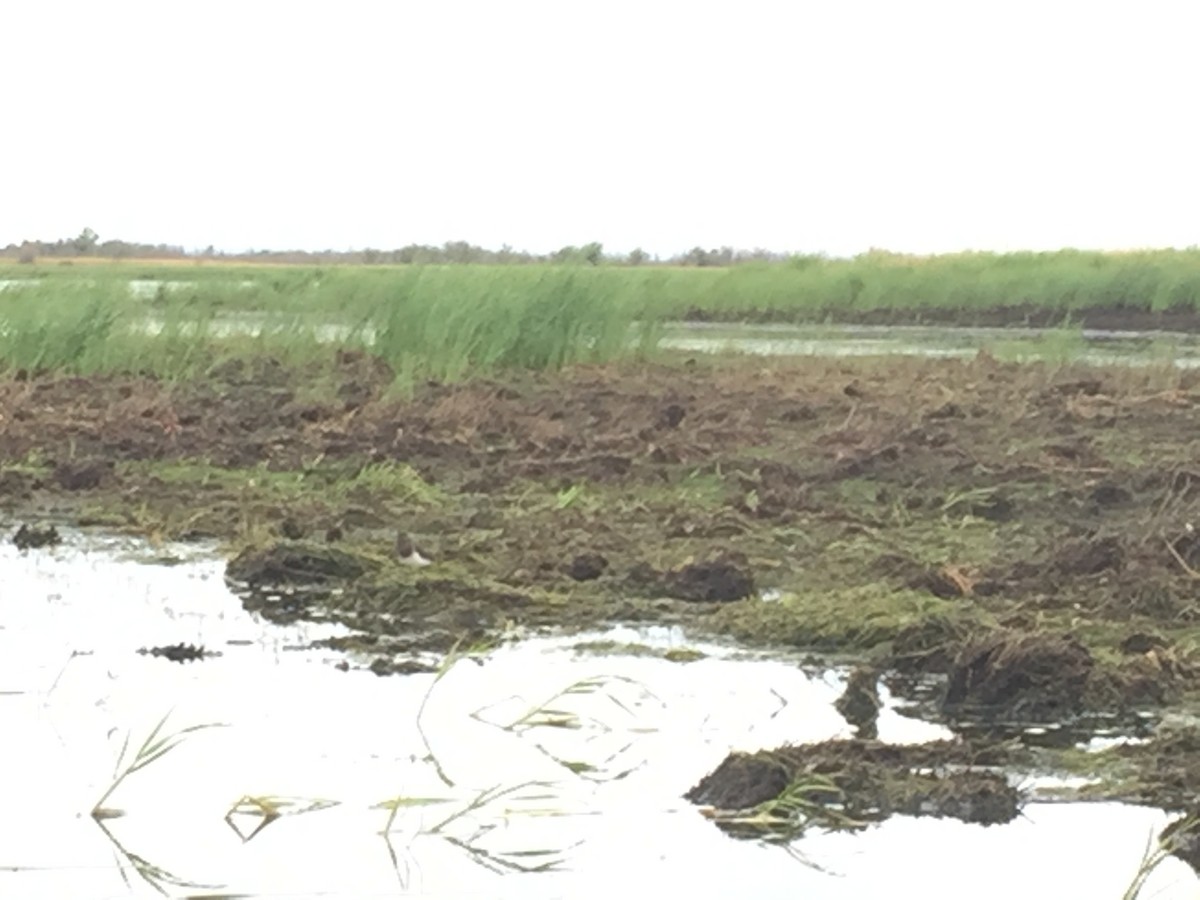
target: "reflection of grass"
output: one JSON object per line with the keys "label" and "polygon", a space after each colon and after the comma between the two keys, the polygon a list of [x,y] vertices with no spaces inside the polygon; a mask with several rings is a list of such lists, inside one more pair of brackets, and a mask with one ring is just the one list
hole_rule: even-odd
{"label": "reflection of grass", "polygon": [[[199,890],[210,891],[218,890],[222,885],[186,880],[138,855],[130,851],[120,842],[106,825],[103,818],[96,818],[96,822],[119,856],[151,887],[164,896],[170,896],[169,888],[182,888],[191,892]],[[127,865],[119,865],[118,870],[126,886],[132,888],[127,873]]]}
{"label": "reflection of grass", "polygon": [[[168,895],[168,887],[182,888],[190,890],[213,890],[221,886],[185,880],[126,849],[106,825],[106,820],[117,818],[124,815],[124,811],[104,805],[126,779],[156,762],[178,746],[188,735],[199,731],[221,726],[217,724],[203,724],[186,727],[173,732],[164,732],[169,713],[157,723],[132,757],[127,761],[130,738],[126,735],[111,784],[92,809],[91,816],[118,853],[143,880],[162,895]],[[124,881],[129,886],[126,866],[122,865],[119,870]]]}
{"label": "reflection of grass", "polygon": [[[585,744],[603,737],[616,735],[622,743],[596,761],[572,758],[561,752],[554,752],[536,740],[532,744],[540,754],[577,777],[593,781],[616,781],[624,778],[640,767],[641,763],[625,764],[618,769],[613,765],[633,747],[633,741],[625,741],[621,734],[634,732],[643,733],[654,729],[638,720],[647,701],[662,705],[662,701],[637,680],[620,675],[602,675],[581,679],[560,689],[543,701],[528,707],[517,716],[496,722],[486,715],[498,705],[493,704],[475,711],[472,717],[515,735],[522,736],[539,731],[546,733],[576,732],[582,734]],[[605,710],[618,713],[631,724],[621,730],[604,715]],[[594,699],[600,700],[601,710],[590,711],[579,703]],[[633,690],[633,696],[622,699],[622,690]]]}
{"label": "reflection of grass", "polygon": [[[319,811],[338,805],[338,801],[305,798],[285,797],[273,795],[246,796],[239,799],[226,814],[225,821],[230,827],[244,842],[248,842],[272,823],[283,817]],[[258,823],[247,833],[237,824],[242,817]]]}
{"label": "reflection of grass", "polygon": [[[413,839],[436,837],[463,851],[470,860],[494,872],[543,872],[559,867],[567,848],[559,847],[499,851],[488,849],[482,842],[516,811],[508,806],[499,809],[500,801],[551,801],[558,799],[552,782],[528,780],[517,783],[493,785],[466,797],[397,795],[375,805],[389,812],[382,831],[395,870],[403,885],[407,882],[391,838],[401,813],[454,804],[458,805],[431,825],[422,825]],[[553,693],[546,701],[525,709],[521,714],[503,723],[488,722],[480,709],[471,716],[515,735],[539,729],[574,732],[588,730],[613,731],[600,717],[570,708],[569,701],[583,697],[599,697],[624,715],[637,716],[636,703],[651,695],[634,680],[618,676],[584,678]],[[488,649],[487,645],[463,649],[455,648],[444,658],[419,707],[415,725],[427,752],[423,759],[448,789],[457,785],[438,758],[424,724],[424,715],[437,689],[451,669],[465,659],[473,659]],[[603,772],[603,768],[560,758],[540,747],[536,748],[576,778],[615,780],[625,776],[631,769],[614,775]],[[638,698],[630,703],[619,697],[614,687],[631,685],[639,688]],[[547,814],[544,804],[541,808],[520,810],[526,815]],[[499,821],[478,821],[481,814]]]}

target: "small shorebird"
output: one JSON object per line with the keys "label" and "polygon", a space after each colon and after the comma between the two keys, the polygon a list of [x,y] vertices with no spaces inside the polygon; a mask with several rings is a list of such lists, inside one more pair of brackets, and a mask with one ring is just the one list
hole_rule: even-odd
{"label": "small shorebird", "polygon": [[410,535],[404,532],[398,532],[395,544],[396,556],[402,564],[420,567],[431,565],[431,560],[425,557],[415,545]]}

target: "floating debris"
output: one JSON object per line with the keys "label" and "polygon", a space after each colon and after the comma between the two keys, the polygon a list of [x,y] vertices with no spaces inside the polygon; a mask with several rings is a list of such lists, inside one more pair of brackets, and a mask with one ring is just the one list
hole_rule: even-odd
{"label": "floating debris", "polygon": [[179,663],[195,661],[222,655],[217,651],[210,651],[201,646],[184,643],[168,645],[145,648],[140,648],[137,652],[141,655],[146,655],[164,658]]}

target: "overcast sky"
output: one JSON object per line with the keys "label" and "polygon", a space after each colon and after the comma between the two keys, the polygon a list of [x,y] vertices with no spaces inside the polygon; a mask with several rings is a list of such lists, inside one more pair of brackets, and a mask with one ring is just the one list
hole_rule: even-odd
{"label": "overcast sky", "polygon": [[27,1],[3,8],[0,243],[72,236],[88,225],[106,238],[237,249],[393,247],[453,240],[539,251],[596,240],[613,252],[640,247],[665,256],[697,245],[848,254],[875,247],[907,252],[1200,245],[1200,1],[828,0],[821,2],[524,2],[517,0],[393,2]]}

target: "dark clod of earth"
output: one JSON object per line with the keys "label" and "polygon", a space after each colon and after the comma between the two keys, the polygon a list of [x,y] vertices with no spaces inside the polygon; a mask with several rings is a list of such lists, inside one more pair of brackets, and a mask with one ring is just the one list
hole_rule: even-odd
{"label": "dark clod of earth", "polygon": [[835,708],[856,730],[857,737],[864,739],[873,739],[877,737],[877,720],[881,705],[878,690],[879,673],[874,667],[862,666],[853,670],[847,680],[847,685],[843,693],[835,702]]}
{"label": "dark clod of earth", "polygon": [[655,592],[669,598],[691,602],[712,602],[727,603],[751,597],[756,591],[755,581],[744,555],[720,551],[708,559],[686,564],[665,572],[660,572],[644,562],[631,569],[627,577],[627,583],[640,590]]}
{"label": "dark clod of earth", "polygon": [[34,549],[55,546],[61,543],[61,537],[56,527],[52,525],[42,528],[26,524],[22,524],[12,537],[12,543],[20,550]]}
{"label": "dark clod of earth", "polygon": [[198,661],[220,655],[219,652],[207,650],[202,646],[184,643],[177,644],[142,648],[137,651],[140,655],[147,655],[166,659],[170,661],[180,663]]}
{"label": "dark clod of earth", "polygon": [[587,553],[576,556],[567,567],[567,574],[573,579],[580,582],[594,580],[604,574],[608,567],[608,560],[602,555],[595,553]]}
{"label": "dark clod of earth", "polygon": [[58,486],[69,492],[92,490],[102,486],[111,476],[115,467],[113,461],[105,459],[86,459],[60,463],[54,468],[53,477]]}
{"label": "dark clod of earth", "polygon": [[1073,636],[1038,633],[998,632],[964,646],[952,664],[942,709],[950,714],[985,718],[992,720],[1052,721],[1078,714],[1084,709],[1085,696],[1094,661],[1086,646]]}
{"label": "dark clod of earth", "polygon": [[228,578],[257,589],[267,589],[318,585],[332,582],[353,580],[366,572],[366,566],[361,558],[326,545],[297,542],[280,542],[265,548],[248,548],[228,563],[226,573]]}
{"label": "dark clod of earth", "polygon": [[787,794],[792,802],[801,793],[807,813],[802,821],[790,817],[788,826],[802,828],[810,822],[828,827],[855,827],[896,814],[955,818],[968,823],[997,824],[1009,822],[1018,816],[1023,797],[994,767],[1005,761],[997,751],[990,751],[961,742],[944,741],[912,746],[889,745],[872,740],[854,739],[778,748],[754,753],[732,753],[684,796],[689,802],[723,811],[772,811],[772,803]]}

